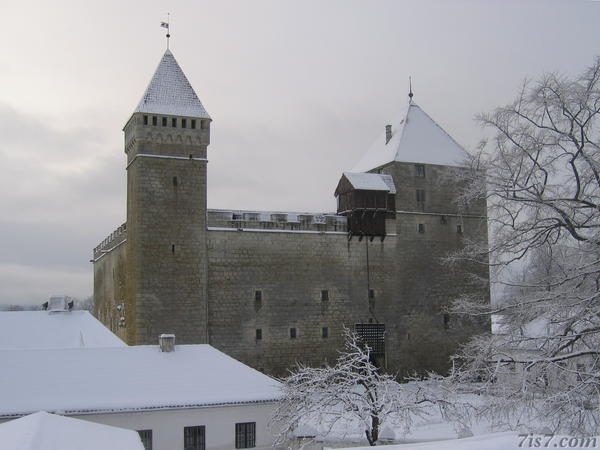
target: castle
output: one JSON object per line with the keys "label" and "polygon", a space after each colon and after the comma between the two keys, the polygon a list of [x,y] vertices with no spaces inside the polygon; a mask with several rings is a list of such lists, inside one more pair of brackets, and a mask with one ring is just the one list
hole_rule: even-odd
{"label": "castle", "polygon": [[489,330],[489,322],[451,316],[443,310],[460,292],[476,292],[489,302],[489,289],[473,282],[472,274],[488,279],[487,268],[466,264],[451,271],[442,261],[444,255],[462,248],[468,239],[487,238],[486,201],[460,210],[455,201],[459,187],[456,174],[461,168],[462,148],[410,98],[405,114],[384,132],[351,173],[343,173],[336,190],[338,212],[324,213],[207,209],[207,150],[210,140],[211,119],[171,52],[166,50],[142,98],[124,127],[127,177],[127,221],[93,250],[95,315],[129,344],[154,344],[161,333],[175,333],[178,343],[208,343],[258,370],[281,376],[297,362],[318,366],[335,360],[342,345],[342,326],[353,328],[371,345],[373,362],[395,373],[430,370],[445,371],[457,346],[474,334]]}

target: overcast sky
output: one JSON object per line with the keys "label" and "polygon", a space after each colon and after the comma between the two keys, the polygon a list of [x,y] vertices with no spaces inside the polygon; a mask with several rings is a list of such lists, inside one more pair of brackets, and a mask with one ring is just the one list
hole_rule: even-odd
{"label": "overcast sky", "polygon": [[208,207],[223,208],[327,211],[335,209],[333,192],[342,171],[350,169],[406,103],[409,74],[413,79],[414,100],[467,149],[472,148],[482,136],[473,116],[511,101],[524,78],[555,70],[567,75],[579,73],[600,53],[600,2],[591,0],[540,1],[410,0],[339,0],[99,1],[0,1],[3,44],[0,65],[0,303],[41,303],[53,292],[84,298],[92,293],[91,249],[125,220],[125,157],[121,130],[142,95],[165,48],[164,30],[159,25],[171,11],[171,49],[213,119],[209,161]]}

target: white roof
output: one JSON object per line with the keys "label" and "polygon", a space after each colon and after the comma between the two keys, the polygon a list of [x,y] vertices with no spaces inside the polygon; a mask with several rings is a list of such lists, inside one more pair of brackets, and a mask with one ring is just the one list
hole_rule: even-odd
{"label": "white roof", "polygon": [[69,418],[43,412],[39,412],[0,424],[0,440],[2,448],[15,450],[145,450],[137,432],[77,419]]}
{"label": "white roof", "polygon": [[208,114],[172,53],[167,49],[162,58],[143,96],[134,112],[138,112],[195,117],[202,118],[211,118]]}
{"label": "white roof", "polygon": [[249,367],[208,345],[178,345],[173,352],[161,352],[158,346],[133,346],[104,348],[30,350],[0,350],[2,365],[0,374],[0,417],[23,415],[42,410],[69,414],[191,408],[216,405],[273,401],[280,397],[279,382]]}
{"label": "white roof", "polygon": [[396,191],[392,176],[388,174],[360,173],[344,172],[343,174],[356,190],[367,190],[386,191],[395,195]]}
{"label": "white roof", "polygon": [[441,165],[458,166],[464,165],[464,160],[468,153],[451,137],[428,115],[415,102],[409,102],[407,108],[397,121],[392,124],[392,137],[386,145],[386,135],[385,130],[354,168],[352,172],[366,172],[394,161]]}
{"label": "white roof", "polygon": [[13,311],[11,312],[0,312],[0,349],[27,349],[60,348],[98,347],[123,347],[127,345],[87,311]]}

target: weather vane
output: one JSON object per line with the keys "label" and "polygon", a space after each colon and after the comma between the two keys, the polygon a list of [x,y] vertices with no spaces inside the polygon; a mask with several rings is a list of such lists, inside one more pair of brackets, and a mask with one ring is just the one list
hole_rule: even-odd
{"label": "weather vane", "polygon": [[170,20],[170,13],[166,13],[168,17],[166,22],[162,21],[160,25],[162,27],[167,29],[167,35],[166,33],[167,43],[167,49],[169,49],[169,39],[171,35],[170,34],[170,24],[169,26]]}
{"label": "weather vane", "polygon": [[409,78],[409,95],[408,93],[409,98],[409,102],[411,102],[414,94],[413,95],[412,88],[412,83],[410,75]]}

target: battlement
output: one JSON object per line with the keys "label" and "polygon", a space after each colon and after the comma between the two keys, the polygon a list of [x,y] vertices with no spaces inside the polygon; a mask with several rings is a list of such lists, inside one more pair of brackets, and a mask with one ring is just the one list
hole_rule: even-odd
{"label": "battlement", "polygon": [[282,230],[297,231],[330,231],[347,232],[347,217],[331,213],[290,212],[272,211],[233,210],[211,209],[207,210],[207,223],[208,227],[220,227],[240,229]]}
{"label": "battlement", "polygon": [[93,253],[93,259],[95,260],[99,258],[105,254],[109,252],[115,247],[127,239],[127,224],[123,222],[123,224],[105,238],[99,245],[94,248]]}

